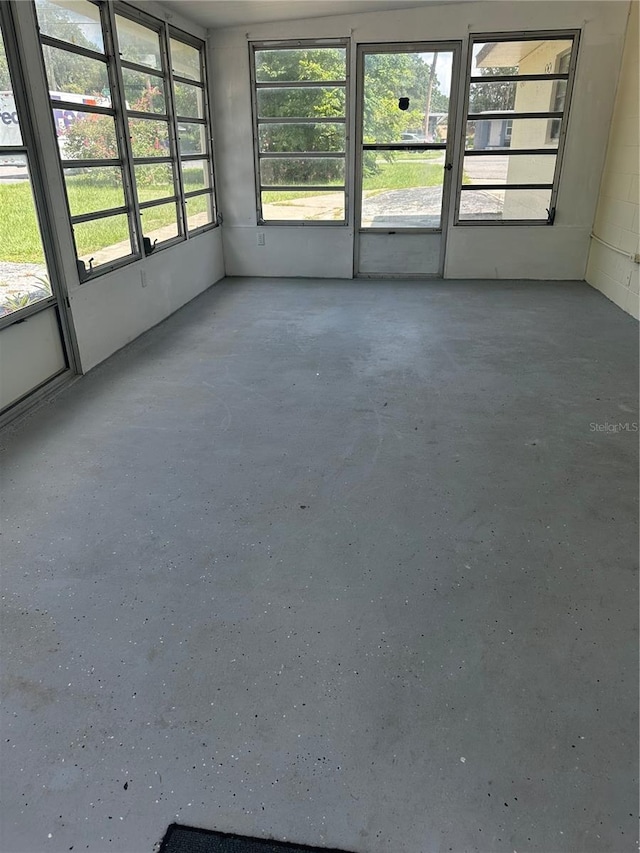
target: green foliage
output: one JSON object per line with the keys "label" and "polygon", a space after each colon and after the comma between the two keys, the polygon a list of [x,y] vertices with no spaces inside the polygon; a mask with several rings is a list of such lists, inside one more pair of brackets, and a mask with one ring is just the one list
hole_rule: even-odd
{"label": "green foliage", "polygon": [[12,85],[9,72],[3,37],[0,36],[0,91],[12,91]]}
{"label": "green foliage", "polygon": [[113,118],[109,116],[94,114],[86,114],[72,122],[60,135],[63,142],[63,155],[65,159],[81,160],[86,159],[109,159],[118,157],[118,151]]}
{"label": "green foliage", "polygon": [[[514,109],[517,83],[506,81],[488,79],[486,85],[484,82],[471,84],[469,98],[469,112],[506,111]],[[496,75],[513,75],[518,73],[518,66],[504,67],[482,67],[477,69],[479,76],[491,78]]]}

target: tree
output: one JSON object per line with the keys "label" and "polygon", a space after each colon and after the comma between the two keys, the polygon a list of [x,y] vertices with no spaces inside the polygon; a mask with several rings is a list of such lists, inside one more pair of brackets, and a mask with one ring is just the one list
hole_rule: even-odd
{"label": "tree", "polygon": [[[256,79],[259,83],[290,82],[292,87],[257,89],[258,114],[260,118],[300,118],[299,123],[261,123],[259,130],[261,152],[291,153],[292,158],[263,163],[262,182],[274,185],[332,184],[343,182],[343,162],[338,159],[294,160],[295,152],[339,152],[345,150],[344,124],[327,122],[313,124],[313,118],[344,118],[346,106],[344,86],[322,86],[325,82],[345,80],[345,52],[343,48],[298,48],[279,50],[261,50],[256,52]],[[365,143],[400,142],[403,131],[421,131],[427,121],[426,113],[433,109],[445,112],[448,108],[448,98],[441,93],[435,66],[437,55],[406,53],[382,53],[366,55],[363,114],[363,139]],[[366,170],[376,170],[376,153],[365,152],[364,165]],[[400,97],[409,97],[409,110],[399,110]],[[295,87],[297,82],[318,82],[318,87]],[[393,152],[385,152],[386,159],[392,159]]]}
{"label": "tree", "polygon": [[[508,111],[514,109],[517,82],[489,79],[485,82],[471,83],[469,98],[469,112],[478,113],[488,111]],[[482,67],[477,69],[479,76],[490,78],[500,75],[515,75],[518,71],[518,66],[508,67]]]}

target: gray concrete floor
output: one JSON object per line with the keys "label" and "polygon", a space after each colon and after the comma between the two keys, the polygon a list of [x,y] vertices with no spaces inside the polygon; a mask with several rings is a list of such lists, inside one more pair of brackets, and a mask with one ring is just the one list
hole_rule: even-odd
{"label": "gray concrete floor", "polygon": [[4,433],[3,594],[2,851],[151,851],[171,821],[371,853],[632,851],[637,840],[637,433],[597,426],[637,422],[637,325],[585,284],[235,280],[217,286]]}

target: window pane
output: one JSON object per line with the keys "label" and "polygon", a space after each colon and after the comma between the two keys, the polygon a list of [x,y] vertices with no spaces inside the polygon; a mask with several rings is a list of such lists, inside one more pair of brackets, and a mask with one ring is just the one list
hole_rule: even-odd
{"label": "window pane", "polygon": [[173,197],[176,193],[173,177],[173,166],[169,163],[137,165],[134,166],[137,193],[139,202],[149,201],[162,198]]}
{"label": "window pane", "polygon": [[161,70],[161,60],[160,45],[158,33],[142,25],[116,14],[116,27],[119,49],[122,59],[138,64]]}
{"label": "window pane", "polygon": [[286,81],[317,81],[330,80],[341,81],[346,79],[346,48],[340,47],[306,48],[268,50],[257,50],[255,54],[256,82]]}
{"label": "window pane", "polygon": [[463,167],[463,184],[519,184],[523,183],[552,184],[554,175],[556,160],[556,155],[535,154],[537,155],[505,156],[465,156]]}
{"label": "window pane", "polygon": [[397,227],[438,228],[441,224],[442,193],[445,159],[444,152],[386,152],[364,151],[363,156],[362,212],[361,221],[363,227]]}
{"label": "window pane", "polygon": [[519,75],[564,73],[557,70],[557,58],[572,47],[572,39],[554,39],[480,43],[474,43],[471,76]]}
{"label": "window pane", "polygon": [[345,179],[344,158],[267,158],[260,161],[261,182],[263,185],[278,186],[333,185],[344,185]]}
{"label": "window pane", "polygon": [[0,131],[3,145],[10,146],[22,146],[22,140],[13,92],[12,83],[9,74],[8,64],[5,51],[4,42],[0,33],[0,74],[4,91],[0,91]]}
{"label": "window pane", "polygon": [[201,81],[201,74],[200,51],[193,47],[175,39],[170,39],[171,62],[173,73],[178,76],[198,81]]}
{"label": "window pane", "polygon": [[449,100],[453,63],[452,51],[434,52],[402,52],[365,54],[364,76],[363,139],[364,143],[396,143],[445,142],[447,137]]}
{"label": "window pane", "polygon": [[131,138],[133,157],[163,157],[169,155],[169,130],[167,121],[163,121],[140,118],[129,118],[129,130]]}
{"label": "window pane", "polygon": [[129,231],[128,218],[126,214],[121,214],[87,222],[75,224],[73,228],[78,258],[84,262],[87,269],[96,267],[130,255],[132,252]]}
{"label": "window pane", "polygon": [[560,125],[560,119],[513,119],[500,118],[496,119],[472,121],[467,122],[466,145],[466,150],[482,150],[502,148],[517,150],[521,149],[546,148],[552,139],[552,129],[556,121]]}
{"label": "window pane", "polygon": [[180,154],[183,155],[206,153],[206,128],[204,125],[181,122],[178,126],[179,148]]}
{"label": "window pane", "polygon": [[555,88],[555,81],[547,80],[540,81],[506,82],[470,83],[469,113],[496,112],[547,112],[555,110],[554,100]]}
{"label": "window pane", "polygon": [[275,220],[298,221],[340,221],[345,219],[345,199],[344,192],[290,191],[267,191],[261,193],[262,201],[262,218],[266,221]]}
{"label": "window pane", "polygon": [[0,261],[2,265],[2,275],[0,279],[0,317],[11,313],[50,296],[52,292],[49,280],[31,186],[31,182],[25,156],[16,154],[9,158],[0,154],[0,208],[4,214],[0,218]]}
{"label": "window pane", "polygon": [[346,93],[344,87],[308,87],[300,88],[262,88],[257,90],[257,96],[258,116],[263,117],[292,117],[311,118],[319,116],[328,117],[341,117],[345,115],[346,103]]}
{"label": "window pane", "polygon": [[157,76],[122,68],[127,109],[135,111],[166,114],[166,107],[164,83],[162,79]]}
{"label": "window pane", "polygon": [[547,210],[550,206],[551,190],[465,190],[461,191],[460,212],[460,220],[539,220],[546,221],[548,217]]}
{"label": "window pane", "polygon": [[125,203],[121,167],[93,167],[89,169],[64,169],[65,182],[71,215],[76,216],[124,206]]}
{"label": "window pane", "polygon": [[57,99],[103,106],[111,106],[111,96],[106,63],[46,45],[42,45],[43,54],[49,87],[50,95]]}
{"label": "window pane", "polygon": [[196,160],[194,161],[183,161],[181,165],[184,188],[185,193],[210,188],[210,177],[209,164],[207,160]]}
{"label": "window pane", "polygon": [[75,45],[96,51],[104,52],[104,47],[98,7],[86,0],[36,0],[36,12],[41,33]]}
{"label": "window pane", "polygon": [[211,193],[208,193],[186,199],[187,219],[188,230],[191,231],[195,230],[213,222],[213,202]]}
{"label": "window pane", "polygon": [[142,226],[144,236],[149,238],[152,242],[156,239],[159,244],[179,235],[177,209],[176,204],[172,202],[143,209],[141,212]]}
{"label": "window pane", "polygon": [[270,123],[260,125],[258,129],[260,152],[344,152],[345,144],[345,124],[321,123],[296,123],[286,124]]}
{"label": "window pane", "polygon": [[204,118],[204,107],[203,90],[199,87],[184,83],[176,82],[174,86],[176,110],[176,115],[183,117]]}
{"label": "window pane", "polygon": [[53,112],[61,158],[70,160],[107,159],[118,158],[118,153],[114,117],[85,112],[53,109]]}

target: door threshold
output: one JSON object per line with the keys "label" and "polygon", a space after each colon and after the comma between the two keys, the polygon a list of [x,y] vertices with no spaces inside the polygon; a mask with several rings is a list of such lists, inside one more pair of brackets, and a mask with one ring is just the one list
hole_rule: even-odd
{"label": "door threshold", "polygon": [[354,278],[359,279],[373,279],[406,280],[412,280],[416,281],[425,280],[442,280],[442,275],[438,273],[427,273],[423,274],[409,273],[355,273]]}

